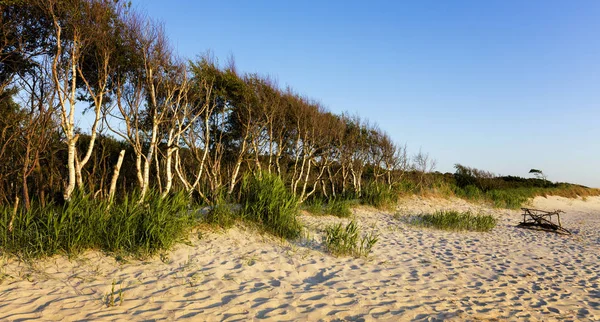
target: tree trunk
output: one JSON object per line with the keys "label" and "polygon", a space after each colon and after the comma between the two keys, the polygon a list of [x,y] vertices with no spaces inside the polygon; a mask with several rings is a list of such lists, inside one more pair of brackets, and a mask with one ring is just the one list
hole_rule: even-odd
{"label": "tree trunk", "polygon": [[162,195],[163,198],[167,196],[171,189],[172,185],[173,174],[172,171],[172,155],[174,151],[177,148],[173,148],[169,147],[167,150],[166,165],[165,164],[166,170],[166,185],[164,191]]}
{"label": "tree trunk", "polygon": [[76,149],[76,145],[77,137],[68,140],[68,155],[67,159],[68,173],[68,184],[65,190],[64,194],[64,198],[67,202],[70,200],[75,187],[76,179],[76,170],[75,163]]}
{"label": "tree trunk", "polygon": [[235,187],[236,181],[237,183],[237,178],[243,159],[243,155],[245,154],[246,146],[246,136],[242,141],[242,147],[232,174],[232,177],[230,182],[230,186],[228,192],[228,194],[232,194]]}
{"label": "tree trunk", "polygon": [[109,201],[112,203],[115,193],[118,178],[124,157],[125,153],[125,150],[121,150],[119,156],[117,163],[115,166],[111,182],[109,193]]}

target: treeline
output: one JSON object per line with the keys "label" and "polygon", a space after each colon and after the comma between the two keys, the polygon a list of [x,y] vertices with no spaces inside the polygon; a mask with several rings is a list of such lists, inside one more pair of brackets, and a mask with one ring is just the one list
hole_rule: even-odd
{"label": "treeline", "polygon": [[[116,0],[2,0],[0,31],[0,250],[20,256],[41,256],[59,253],[73,254],[91,248],[120,253],[150,254],[169,247],[200,222],[226,227],[239,220],[252,223],[277,236],[293,239],[301,234],[302,226],[296,217],[299,204],[310,200],[310,211],[349,217],[350,198],[377,207],[395,206],[400,194],[424,193],[488,200],[501,207],[518,207],[530,197],[552,193],[567,196],[599,194],[598,190],[535,179],[499,177],[484,171],[457,165],[455,174],[434,172],[436,161],[420,151],[409,157],[406,146],[398,145],[381,129],[360,116],[330,113],[322,104],[279,85],[269,77],[238,72],[232,60],[221,66],[210,54],[188,61],[174,53],[161,24],[132,10],[129,4]],[[208,213],[191,210],[200,204],[210,205]],[[90,122],[84,131],[78,126]]]}
{"label": "treeline", "polygon": [[[122,2],[110,0],[11,0],[2,2],[0,85],[0,161],[0,203],[12,204],[19,198],[28,209],[33,199],[42,203],[69,200],[77,189],[103,199],[121,198],[130,191],[137,190],[141,199],[152,189],[164,197],[176,191],[184,191],[194,198],[206,203],[213,203],[223,198],[238,199],[241,179],[246,174],[272,173],[280,177],[300,203],[315,195],[331,199],[341,195],[360,196],[366,184],[372,182],[390,188],[398,183],[409,167],[423,174],[433,165],[427,155],[420,154],[410,163],[405,146],[396,145],[388,134],[359,116],[332,114],[318,102],[301,95],[289,88],[281,89],[270,77],[238,73],[232,60],[222,67],[209,54],[188,62],[174,53],[161,24],[141,15]],[[88,133],[78,128],[81,112],[91,125]]]}
{"label": "treeline", "polygon": [[[556,188],[561,187],[546,180],[495,176],[487,172],[458,165],[455,174],[435,174],[435,161],[422,151],[409,157],[406,146],[396,144],[389,135],[367,120],[355,115],[333,114],[318,102],[294,92],[291,88],[282,88],[270,77],[238,72],[232,60],[221,66],[210,54],[186,61],[173,51],[161,24],[132,10],[129,4],[112,0],[5,0],[0,2],[2,21],[0,30],[0,206],[20,203],[28,210],[34,201],[43,205],[70,200],[76,190],[102,200],[122,199],[135,190],[141,200],[150,192],[163,198],[176,192],[183,192],[196,201],[213,205],[221,201],[239,202],[242,178],[247,175],[273,174],[281,179],[298,202],[310,199],[358,198],[371,191],[419,192],[426,190],[462,195],[467,191],[484,193],[515,188]],[[90,122],[89,131],[77,127],[84,122]]]}
{"label": "treeline", "polygon": [[452,187],[452,194],[459,197],[475,200],[481,200],[491,202],[497,207],[518,209],[528,202],[532,198],[539,196],[545,196],[552,195],[572,198],[592,196],[596,196],[600,195],[600,189],[592,189],[584,186],[573,184],[548,181],[540,170],[533,170],[540,174],[534,178],[525,178],[514,176],[498,176],[490,172],[458,164],[455,164],[455,174],[446,174],[443,181],[447,182]]}

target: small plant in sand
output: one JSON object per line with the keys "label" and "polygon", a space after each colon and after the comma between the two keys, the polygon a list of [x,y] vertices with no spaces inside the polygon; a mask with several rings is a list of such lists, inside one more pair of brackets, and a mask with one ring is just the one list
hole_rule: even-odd
{"label": "small plant in sand", "polygon": [[117,281],[113,280],[111,290],[111,292],[105,296],[105,303],[107,307],[112,307],[117,305],[117,302],[119,306],[122,305],[124,299],[124,295],[123,291],[122,286],[123,285],[119,284],[119,290],[117,291],[115,290],[116,282]]}
{"label": "small plant in sand", "polygon": [[477,214],[473,214],[470,212],[446,211],[438,211],[432,214],[422,214],[417,216],[413,222],[414,224],[422,226],[431,227],[444,230],[467,231],[478,231],[483,232],[492,230],[496,226],[497,220],[494,216],[490,215]]}
{"label": "small plant in sand", "polygon": [[378,240],[377,235],[373,233],[362,236],[359,228],[355,221],[352,221],[345,226],[341,223],[340,223],[326,227],[325,232],[325,238],[324,242],[327,249],[330,253],[336,256],[340,256],[351,255],[357,257],[367,257]]}
{"label": "small plant in sand", "polygon": [[247,256],[243,257],[243,259],[246,265],[249,266],[253,266],[258,261],[258,257],[255,255],[251,255],[253,256]]}

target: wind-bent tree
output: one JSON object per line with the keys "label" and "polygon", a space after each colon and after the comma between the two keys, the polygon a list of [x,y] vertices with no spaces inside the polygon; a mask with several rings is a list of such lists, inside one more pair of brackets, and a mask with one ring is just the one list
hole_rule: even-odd
{"label": "wind-bent tree", "polygon": [[[163,198],[175,191],[185,190],[188,194],[213,204],[224,198],[235,202],[242,177],[248,173],[258,176],[265,172],[278,174],[300,202],[315,197],[335,198],[341,194],[360,196],[364,185],[372,181],[392,187],[402,179],[407,169],[406,147],[396,146],[385,132],[358,116],[334,115],[319,103],[288,89],[282,89],[269,77],[238,73],[232,60],[222,68],[209,56],[187,63],[173,52],[161,25],[137,13],[121,1],[107,0],[9,0],[1,2],[2,18],[0,29],[0,104],[3,108],[0,123],[0,157],[11,161],[0,164],[0,202],[12,202],[17,196],[29,207],[32,190],[41,201],[58,192],[68,201],[77,187],[97,198],[116,199],[119,191],[138,187],[142,201],[150,189],[156,189]],[[89,129],[77,129],[78,117],[82,112],[91,113]],[[423,182],[430,167],[417,168]]]}
{"label": "wind-bent tree", "polygon": [[536,169],[530,169],[529,173],[532,174],[538,179],[545,181],[547,181],[547,177],[543,172],[543,171]]}

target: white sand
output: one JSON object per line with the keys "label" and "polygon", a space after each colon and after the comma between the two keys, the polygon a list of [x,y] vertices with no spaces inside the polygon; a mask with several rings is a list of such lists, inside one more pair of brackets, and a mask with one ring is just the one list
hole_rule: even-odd
{"label": "white sand", "polygon": [[[353,211],[365,231],[377,230],[381,237],[370,259],[336,258],[324,253],[320,241],[320,229],[338,218],[302,216],[302,220],[310,227],[310,235],[301,242],[293,244],[260,235],[243,228],[235,228],[226,233],[205,233],[203,238],[191,237],[191,245],[179,245],[165,256],[142,262],[136,260],[120,263],[97,252],[90,252],[71,261],[63,257],[57,257],[32,265],[0,257],[0,321],[33,319],[52,320],[228,320],[386,320],[395,321],[418,320],[522,320],[542,321],[565,320],[600,320],[599,260],[600,256],[600,198],[590,198],[586,201],[552,197],[535,199],[532,204],[535,208],[564,210],[563,225],[575,233],[571,236],[514,228],[521,218],[518,211],[492,209],[458,200],[407,199],[399,207],[399,214],[406,215],[442,209],[474,210],[499,216],[499,225],[490,233],[456,233],[417,228],[405,224],[403,217],[363,208]],[[115,306],[108,307],[106,294],[110,293],[113,279],[123,291],[123,301],[115,294]]]}

